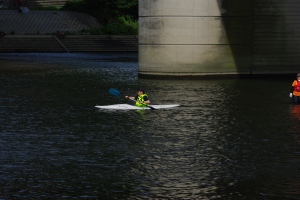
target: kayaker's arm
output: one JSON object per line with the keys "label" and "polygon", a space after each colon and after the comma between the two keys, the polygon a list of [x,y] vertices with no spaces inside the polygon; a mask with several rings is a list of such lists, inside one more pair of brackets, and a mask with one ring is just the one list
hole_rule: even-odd
{"label": "kayaker's arm", "polygon": [[150,104],[150,100],[146,100],[148,101],[143,101],[145,102],[143,103]]}
{"label": "kayaker's arm", "polygon": [[149,104],[150,104],[150,100],[149,99],[145,100],[144,98],[144,103]]}
{"label": "kayaker's arm", "polygon": [[125,96],[126,99],[135,100],[135,97],[131,96]]}
{"label": "kayaker's arm", "polygon": [[292,86],[291,89],[289,96],[291,98],[292,98],[294,89],[294,86]]}
{"label": "kayaker's arm", "polygon": [[149,98],[146,96],[143,97],[144,103],[146,103],[148,106],[150,103],[150,102]]}

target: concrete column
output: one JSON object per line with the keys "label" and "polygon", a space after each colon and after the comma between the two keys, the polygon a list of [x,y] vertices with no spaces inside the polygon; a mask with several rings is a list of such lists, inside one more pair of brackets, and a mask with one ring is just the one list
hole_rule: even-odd
{"label": "concrete column", "polygon": [[251,73],[251,45],[252,41],[251,37],[252,33],[251,20],[252,9],[251,0],[139,0],[139,77],[158,76],[197,76],[227,74],[247,74]]}

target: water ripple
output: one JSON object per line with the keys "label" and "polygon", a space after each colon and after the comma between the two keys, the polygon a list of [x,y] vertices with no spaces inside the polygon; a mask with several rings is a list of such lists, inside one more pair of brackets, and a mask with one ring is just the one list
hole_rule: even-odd
{"label": "water ripple", "polygon": [[[92,199],[274,199],[297,199],[299,192],[298,182],[299,178],[299,107],[292,105],[286,97],[286,86],[292,84],[288,80],[200,80],[196,81],[146,80],[137,78],[137,57],[136,53],[104,54],[86,54],[27,53],[23,54],[1,54],[0,115],[0,144],[1,156],[0,163],[1,199],[60,199],[69,198]],[[121,103],[132,103],[123,98],[110,95],[107,89],[114,87],[121,91],[122,95],[135,93],[141,85],[145,88],[153,104],[181,104],[181,107],[166,110],[118,111],[104,111],[94,108],[95,104],[102,105]]]}

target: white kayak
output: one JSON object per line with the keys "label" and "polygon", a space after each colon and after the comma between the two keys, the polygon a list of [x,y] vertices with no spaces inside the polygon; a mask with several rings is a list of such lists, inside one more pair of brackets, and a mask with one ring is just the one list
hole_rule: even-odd
{"label": "white kayak", "polygon": [[[149,107],[140,107],[128,104],[117,104],[113,105],[99,106],[95,106],[96,108],[105,109],[122,110],[131,110],[148,109],[152,109]],[[157,109],[163,109],[177,107],[181,105],[178,104],[172,104],[168,105],[150,105],[152,108]]]}

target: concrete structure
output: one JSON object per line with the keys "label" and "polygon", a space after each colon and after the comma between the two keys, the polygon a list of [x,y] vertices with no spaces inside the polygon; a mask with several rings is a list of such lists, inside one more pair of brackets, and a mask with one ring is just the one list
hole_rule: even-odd
{"label": "concrete structure", "polygon": [[168,0],[139,0],[139,77],[145,77],[162,76],[185,77],[213,75],[239,75],[278,74],[295,73],[300,71],[300,60],[298,54],[300,48],[298,44],[300,9],[300,5],[297,1],[280,0]]}

